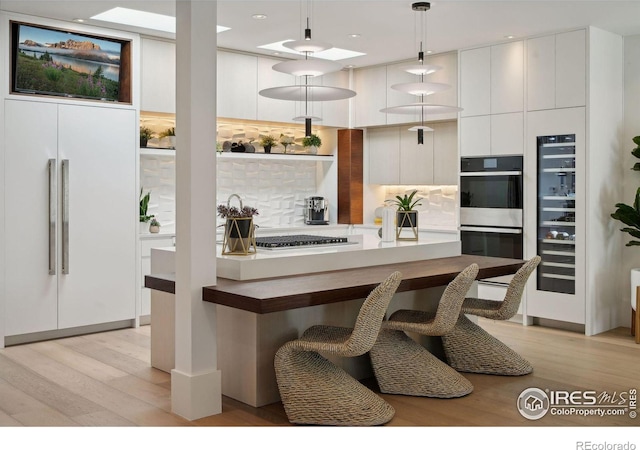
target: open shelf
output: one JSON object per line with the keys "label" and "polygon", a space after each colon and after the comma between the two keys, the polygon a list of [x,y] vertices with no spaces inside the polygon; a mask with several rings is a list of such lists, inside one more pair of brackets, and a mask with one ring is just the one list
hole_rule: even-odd
{"label": "open shelf", "polygon": [[175,154],[176,150],[174,149],[156,148],[152,148],[146,147],[148,148],[140,148],[140,155],[157,156],[170,156],[175,157]]}
{"label": "open shelf", "polygon": [[543,239],[542,241],[543,243],[552,244],[571,245],[575,245],[575,241],[574,240],[564,239]]}
{"label": "open shelf", "polygon": [[218,153],[218,158],[227,159],[245,159],[279,161],[312,161],[333,162],[335,159],[334,155],[318,155],[298,153],[285,154],[281,153],[252,153],[230,152]]}

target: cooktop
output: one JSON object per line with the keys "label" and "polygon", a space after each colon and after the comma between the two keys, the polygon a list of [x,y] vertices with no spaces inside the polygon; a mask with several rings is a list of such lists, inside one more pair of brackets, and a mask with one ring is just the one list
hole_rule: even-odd
{"label": "cooktop", "polygon": [[310,246],[320,245],[341,244],[348,243],[348,238],[344,237],[319,236],[315,235],[284,235],[282,236],[272,236],[256,237],[256,243],[257,247],[271,249],[276,248]]}

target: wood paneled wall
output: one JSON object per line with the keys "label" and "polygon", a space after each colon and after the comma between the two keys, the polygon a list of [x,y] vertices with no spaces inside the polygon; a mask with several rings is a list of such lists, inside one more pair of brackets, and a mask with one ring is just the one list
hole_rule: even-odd
{"label": "wood paneled wall", "polygon": [[338,134],[338,224],[363,224],[363,129],[339,129]]}

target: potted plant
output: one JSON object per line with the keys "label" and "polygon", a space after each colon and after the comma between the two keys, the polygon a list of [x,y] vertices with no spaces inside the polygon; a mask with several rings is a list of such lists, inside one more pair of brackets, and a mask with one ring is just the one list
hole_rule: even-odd
{"label": "potted plant", "polygon": [[145,232],[147,228],[147,223],[156,216],[153,215],[148,215],[148,207],[150,199],[150,191],[143,196],[143,187],[140,191],[139,209],[139,213],[140,231]]}
{"label": "potted plant", "polygon": [[302,145],[306,148],[307,148],[309,153],[315,154],[322,143],[320,137],[314,134],[310,134],[312,135],[306,136],[302,139]]}
{"label": "potted plant", "polygon": [[280,144],[282,144],[284,148],[284,152],[286,155],[287,151],[287,147],[292,144],[293,144],[294,140],[294,138],[293,137],[282,134],[280,134]]}
{"label": "potted plant", "polygon": [[[390,203],[397,206],[396,219],[396,239],[418,240],[418,211],[414,210],[414,207],[421,205],[422,197],[416,197],[418,190],[414,190],[408,194],[406,193],[402,196],[396,195],[394,199],[386,200],[386,203]],[[403,228],[411,228],[413,232],[413,238],[404,238],[400,235]]]}
{"label": "potted plant", "polygon": [[[625,245],[629,247],[634,246],[640,246],[640,186],[636,191],[633,205],[629,205],[624,203],[617,203],[615,212],[611,214],[611,217],[621,222],[626,226],[620,230],[630,235],[632,239]],[[632,325],[631,327],[632,335],[635,334],[636,323],[640,318],[636,301],[638,296],[637,289],[640,284],[640,268],[631,269],[631,294],[632,316]],[[630,152],[633,156],[640,159],[640,136],[637,136],[632,139],[636,147]],[[636,162],[630,170],[640,171],[640,162]],[[636,343],[640,340],[640,336],[636,336]]]}
{"label": "potted plant", "polygon": [[265,154],[266,153],[271,153],[271,150],[272,146],[276,144],[276,138],[271,135],[267,135],[262,137],[261,142],[262,147],[263,146]]}
{"label": "potted plant", "polygon": [[159,233],[160,229],[160,224],[158,220],[157,221],[155,217],[151,219],[149,226],[149,232],[152,233]]}
{"label": "potted plant", "polygon": [[174,149],[175,149],[175,127],[170,127],[160,133],[159,137],[162,138],[168,138],[169,144],[169,148]]}
{"label": "potted plant", "polygon": [[[259,214],[257,209],[249,206],[244,206],[239,195],[233,193],[229,198],[226,204],[221,204],[217,206],[218,217],[225,219],[225,232],[223,242],[222,254],[248,254],[252,246],[255,253],[255,227],[253,223],[253,217]],[[240,207],[230,205],[231,199],[235,197],[239,200]]]}
{"label": "potted plant", "polygon": [[140,147],[142,148],[146,148],[147,146],[148,140],[154,137],[155,133],[149,128],[145,126],[141,126],[140,129]]}

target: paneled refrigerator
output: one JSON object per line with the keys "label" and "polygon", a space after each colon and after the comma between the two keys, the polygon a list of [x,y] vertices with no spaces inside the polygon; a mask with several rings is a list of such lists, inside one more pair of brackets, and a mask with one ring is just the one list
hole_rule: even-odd
{"label": "paneled refrigerator", "polygon": [[67,104],[26,100],[5,100],[5,172],[4,177],[5,257],[5,336],[11,336],[133,319],[135,315],[135,266],[137,196],[135,192],[136,144],[136,114],[132,108]]}

